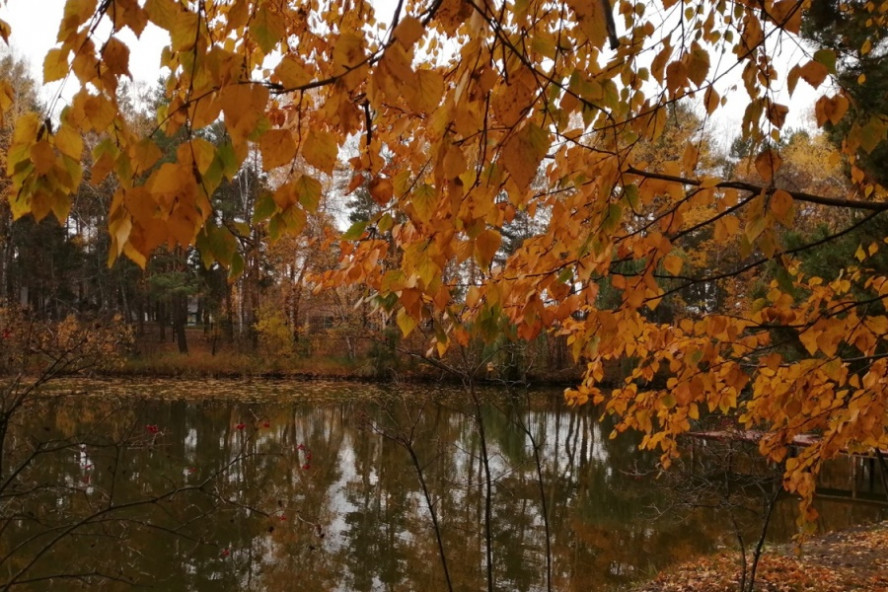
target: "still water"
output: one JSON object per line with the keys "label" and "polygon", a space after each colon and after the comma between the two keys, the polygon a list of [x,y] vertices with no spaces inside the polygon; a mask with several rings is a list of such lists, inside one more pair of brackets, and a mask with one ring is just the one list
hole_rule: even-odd
{"label": "still water", "polygon": [[[728,520],[717,511],[679,511],[674,486],[651,471],[657,459],[636,451],[636,438],[627,434],[611,440],[593,408],[567,409],[558,390],[516,395],[494,390],[479,392],[480,406],[458,388],[330,383],[201,381],[64,383],[18,411],[7,435],[0,478],[0,590],[133,589],[224,591],[446,590],[448,575],[453,590],[487,590],[490,577],[496,590],[617,590],[661,567],[733,543]],[[834,528],[882,517],[878,508],[834,503],[824,512],[823,527]],[[794,529],[790,502],[778,513],[771,530],[778,539]]]}

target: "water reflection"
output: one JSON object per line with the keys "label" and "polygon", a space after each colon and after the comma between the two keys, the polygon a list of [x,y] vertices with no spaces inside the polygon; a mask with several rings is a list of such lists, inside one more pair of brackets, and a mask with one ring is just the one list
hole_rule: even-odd
{"label": "water reflection", "polygon": [[[551,590],[604,590],[655,568],[728,542],[731,535],[717,517],[699,512],[682,520],[652,520],[652,507],[662,507],[670,493],[643,473],[655,460],[638,453],[632,437],[608,438],[609,428],[596,423],[593,409],[566,410],[559,393],[540,393],[529,399],[487,391],[480,411],[458,391],[399,388],[397,395],[379,387],[343,384],[230,383],[117,385],[78,383],[68,386],[78,394],[47,398],[23,412],[10,434],[2,477],[10,485],[3,490],[0,582],[35,590],[68,589],[101,581],[107,589],[128,589],[132,583],[164,590],[445,590],[447,586],[428,504],[429,499],[439,522],[442,543],[454,590],[487,590],[486,507],[490,508],[490,547],[496,590],[547,590],[547,540],[551,557]],[[488,458],[484,464],[478,422],[483,423]],[[792,529],[790,512],[777,527]],[[488,469],[492,486],[488,499],[486,486]]]}

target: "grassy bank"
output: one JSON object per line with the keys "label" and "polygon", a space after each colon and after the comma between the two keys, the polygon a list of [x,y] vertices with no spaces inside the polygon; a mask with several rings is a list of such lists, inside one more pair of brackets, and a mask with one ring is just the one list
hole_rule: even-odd
{"label": "grassy bank", "polygon": [[[191,328],[188,333],[188,353],[180,353],[169,332],[162,341],[155,333],[136,338],[122,364],[115,373],[128,376],[201,378],[286,377],[365,380],[441,381],[458,379],[442,368],[422,361],[420,357],[404,353],[392,354],[386,351],[382,354],[365,344],[351,356],[341,344],[331,343],[312,347],[310,353],[298,353],[249,344],[212,341],[199,329]],[[575,384],[580,376],[579,368],[571,365],[557,370],[540,367],[526,376],[536,384]],[[478,377],[481,381],[501,381],[505,378],[494,363],[484,366]],[[452,361],[452,365],[457,366],[460,361]]]}

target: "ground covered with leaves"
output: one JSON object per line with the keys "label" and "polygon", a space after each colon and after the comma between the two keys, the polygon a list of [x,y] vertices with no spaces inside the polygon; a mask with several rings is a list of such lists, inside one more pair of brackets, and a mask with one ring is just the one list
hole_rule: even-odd
{"label": "ground covered with leaves", "polygon": [[[799,550],[794,544],[768,548],[758,567],[756,590],[763,592],[879,592],[888,591],[888,521],[881,523],[828,534],[806,541]],[[719,554],[700,558],[662,572],[655,579],[635,588],[633,592],[726,592],[737,590],[740,576],[738,554],[726,551]]]}

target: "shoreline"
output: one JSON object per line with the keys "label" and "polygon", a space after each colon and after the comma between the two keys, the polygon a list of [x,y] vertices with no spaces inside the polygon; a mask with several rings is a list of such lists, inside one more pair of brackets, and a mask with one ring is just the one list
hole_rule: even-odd
{"label": "shoreline", "polygon": [[[860,525],[847,529],[815,535],[802,542],[801,546],[793,543],[767,545],[760,561],[754,589],[759,592],[883,592],[888,589],[888,519],[880,522]],[[628,592],[735,592],[739,590],[740,556],[737,550],[725,550],[664,569],[655,576],[630,587]]]}

